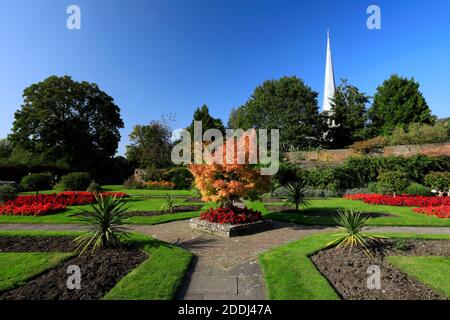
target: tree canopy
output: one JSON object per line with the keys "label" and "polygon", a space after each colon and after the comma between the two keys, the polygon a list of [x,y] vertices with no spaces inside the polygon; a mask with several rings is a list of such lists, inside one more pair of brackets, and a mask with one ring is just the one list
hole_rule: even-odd
{"label": "tree canopy", "polygon": [[171,140],[172,132],[168,125],[160,121],[153,121],[146,125],[138,125],[134,126],[133,130],[129,136],[131,144],[126,147],[126,156],[129,161],[140,168],[163,168],[168,167],[171,163],[170,157],[172,144]]}
{"label": "tree canopy", "polygon": [[404,78],[397,75],[393,75],[381,85],[377,89],[372,107],[369,111],[370,129],[372,136],[389,133],[396,127],[401,126],[405,126],[411,123],[421,123],[434,124],[434,118],[428,105],[419,89],[420,87],[419,83],[414,80],[414,78],[410,79]]}
{"label": "tree canopy", "polygon": [[367,95],[359,91],[357,87],[350,85],[345,78],[337,88],[334,99],[332,101],[332,111],[330,114],[330,123],[335,124],[329,130],[327,136],[330,146],[334,148],[342,148],[350,145],[356,141],[362,140],[366,138],[366,107],[370,99]]}
{"label": "tree canopy", "polygon": [[101,90],[95,83],[77,82],[66,76],[61,77],[51,76],[43,81],[32,85],[25,89],[23,95],[24,101],[20,109],[16,112],[12,132],[8,138],[15,148],[24,150],[40,156],[47,161],[63,161],[73,170],[83,170],[92,172],[114,157],[117,150],[120,139],[119,129],[124,127],[119,108],[114,102],[113,98]]}
{"label": "tree canopy", "polygon": [[201,121],[202,123],[202,134],[206,131],[210,129],[217,129],[221,131],[223,133],[225,133],[225,128],[221,119],[212,117],[210,113],[209,109],[207,105],[203,105],[203,106],[196,109],[193,116],[193,119],[190,125],[187,129],[191,135],[192,139],[194,136],[194,121]]}
{"label": "tree canopy", "polygon": [[260,129],[280,129],[280,146],[282,151],[286,151],[320,145],[322,138],[322,133],[324,126],[324,119],[319,113],[318,100],[317,102],[318,93],[314,91],[300,79],[296,77],[284,77],[277,80],[270,80],[266,81],[255,89],[251,97],[247,103],[232,112],[230,117],[229,124],[236,128],[247,129],[251,128]]}

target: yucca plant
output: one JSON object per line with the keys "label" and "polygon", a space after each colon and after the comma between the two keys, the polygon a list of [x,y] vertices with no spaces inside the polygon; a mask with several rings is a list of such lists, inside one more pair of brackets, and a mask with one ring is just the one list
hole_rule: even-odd
{"label": "yucca plant", "polygon": [[293,180],[285,185],[285,187],[287,191],[287,202],[295,206],[297,212],[298,212],[300,207],[303,206],[307,206],[307,203],[304,196],[306,184],[304,180]]}
{"label": "yucca plant", "polygon": [[367,254],[371,256],[370,251],[368,247],[368,242],[371,240],[376,240],[383,237],[375,235],[369,235],[363,232],[363,228],[367,226],[370,218],[362,216],[362,212],[356,212],[352,210],[346,210],[342,212],[338,210],[338,216],[336,220],[337,225],[340,232],[334,235],[338,237],[338,238],[331,242],[327,244],[327,246],[336,245],[337,243],[337,248],[343,247],[344,248],[362,247]]}
{"label": "yucca plant", "polygon": [[91,211],[84,210],[81,215],[81,219],[85,224],[89,225],[89,231],[74,240],[79,244],[76,250],[81,256],[88,248],[92,246],[92,252],[101,247],[120,245],[121,238],[127,237],[127,233],[124,227],[124,219],[128,218],[127,208],[124,207],[125,202],[115,196],[105,196],[101,194],[95,194],[96,204],[91,205]]}
{"label": "yucca plant", "polygon": [[176,202],[173,197],[172,193],[167,193],[164,198],[165,202],[162,207],[162,209],[171,212],[169,213],[173,213],[174,209],[177,207]]}

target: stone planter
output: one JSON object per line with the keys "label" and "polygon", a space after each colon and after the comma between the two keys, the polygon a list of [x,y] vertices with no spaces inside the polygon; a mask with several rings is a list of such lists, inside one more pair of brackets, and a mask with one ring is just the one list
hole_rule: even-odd
{"label": "stone planter", "polygon": [[189,224],[191,228],[218,236],[227,237],[231,238],[232,237],[247,235],[252,234],[266,230],[272,228],[272,220],[264,220],[252,223],[237,225],[225,224],[221,224],[209,222],[198,218],[191,219]]}

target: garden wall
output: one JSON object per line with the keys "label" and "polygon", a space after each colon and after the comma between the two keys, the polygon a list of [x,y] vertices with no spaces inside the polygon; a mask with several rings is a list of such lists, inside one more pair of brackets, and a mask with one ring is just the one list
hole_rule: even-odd
{"label": "garden wall", "polygon": [[[293,163],[301,163],[307,166],[326,165],[338,164],[344,162],[347,158],[358,155],[353,149],[336,149],[334,150],[304,151],[294,152],[289,152],[285,154],[286,158]],[[443,143],[430,144],[416,145],[402,145],[385,147],[379,156],[412,156],[420,154],[431,156],[450,156],[450,142]]]}

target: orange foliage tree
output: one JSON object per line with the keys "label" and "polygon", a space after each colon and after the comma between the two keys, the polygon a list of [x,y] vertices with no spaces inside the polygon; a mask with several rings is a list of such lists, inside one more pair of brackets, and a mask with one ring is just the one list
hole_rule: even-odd
{"label": "orange foliage tree", "polygon": [[[256,198],[259,194],[270,191],[270,176],[262,176],[259,169],[255,165],[238,163],[238,156],[237,147],[240,143],[235,144],[234,150],[233,161],[226,161],[226,155],[227,151],[226,144],[224,143],[219,163],[207,162],[203,164],[193,164],[188,166],[195,179],[195,183],[201,194],[203,201],[211,201],[219,203],[221,207],[233,207],[235,201],[241,198]],[[245,149],[245,159],[249,159],[249,152],[250,150],[249,143],[246,139],[243,144]],[[215,156],[214,152],[211,156]]]}

